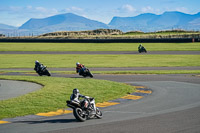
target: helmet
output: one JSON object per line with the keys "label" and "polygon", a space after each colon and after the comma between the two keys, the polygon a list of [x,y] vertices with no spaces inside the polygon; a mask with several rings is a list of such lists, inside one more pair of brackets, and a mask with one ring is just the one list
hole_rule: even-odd
{"label": "helmet", "polygon": [[77,66],[81,63],[77,62],[76,65]]}
{"label": "helmet", "polygon": [[76,88],[74,89],[73,90],[73,94],[78,94],[79,92],[80,91]]}
{"label": "helmet", "polygon": [[38,59],[37,61],[36,59],[35,63],[39,63]]}

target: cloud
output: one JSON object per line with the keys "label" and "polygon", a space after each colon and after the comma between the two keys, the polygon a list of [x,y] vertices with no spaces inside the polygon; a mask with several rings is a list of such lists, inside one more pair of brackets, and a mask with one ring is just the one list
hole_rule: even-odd
{"label": "cloud", "polygon": [[187,13],[188,11],[189,10],[185,7],[178,7],[174,10],[181,12]]}
{"label": "cloud", "polygon": [[163,12],[170,11],[176,11],[180,12],[187,13],[191,14],[192,13],[191,10],[187,9],[189,8],[183,7],[176,7],[172,8],[166,7],[163,9]]}
{"label": "cloud", "polygon": [[85,10],[83,9],[78,7],[72,6],[74,7],[66,8],[62,11],[66,12],[77,13],[83,12]]}
{"label": "cloud", "polygon": [[136,10],[132,5],[126,4],[127,5],[123,5],[121,9],[124,10],[128,12],[135,12]]}
{"label": "cloud", "polygon": [[146,6],[148,7],[144,7],[140,10],[144,13],[150,13],[151,11],[151,13],[155,11],[151,6]]}
{"label": "cloud", "polygon": [[46,13],[48,10],[46,8],[42,7],[35,7],[35,9],[36,11]]}
{"label": "cloud", "polygon": [[31,10],[32,8],[32,6],[28,5],[30,6],[26,6],[26,9]]}
{"label": "cloud", "polygon": [[128,4],[124,4],[126,5],[122,5],[121,7],[114,9],[110,12],[113,12],[108,14],[113,14],[111,15],[116,16],[117,13],[117,16],[131,16],[136,13],[136,10],[132,5]]}
{"label": "cloud", "polygon": [[83,11],[83,9],[78,7],[71,7],[71,9],[69,10],[74,11]]}
{"label": "cloud", "polygon": [[50,9],[42,7],[27,7],[27,12],[28,12],[33,15],[35,14],[37,17],[37,15],[47,17],[45,16],[49,16],[54,15],[58,13],[58,10],[54,8],[50,8]]}
{"label": "cloud", "polygon": [[38,7],[34,7],[29,5],[27,6],[20,6],[22,7],[16,6],[12,6],[4,7],[0,7],[1,15],[1,23],[4,23],[9,24],[14,26],[18,26],[29,20],[31,18],[43,18],[55,15],[59,13],[57,9],[53,8]]}
{"label": "cloud", "polygon": [[50,8],[40,7],[33,7],[29,5],[29,6],[24,7],[14,6],[4,7],[3,9],[1,6],[0,10],[2,13],[6,13],[17,16],[24,16],[24,15],[28,17],[34,16],[38,16],[38,14],[43,14],[43,16],[55,15],[55,14],[59,12],[54,8],[52,8],[48,9]]}
{"label": "cloud", "polygon": [[22,10],[23,8],[24,7],[11,6],[9,7],[11,11],[17,12]]}

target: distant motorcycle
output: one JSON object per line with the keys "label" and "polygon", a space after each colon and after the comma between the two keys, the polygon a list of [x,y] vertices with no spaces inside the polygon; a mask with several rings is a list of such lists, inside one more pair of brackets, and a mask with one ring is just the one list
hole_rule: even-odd
{"label": "distant motorcycle", "polygon": [[68,107],[72,108],[73,110],[73,114],[76,119],[81,122],[83,122],[87,120],[87,119],[96,118],[101,119],[103,115],[102,116],[102,112],[98,109],[100,108],[96,108],[96,112],[94,113],[93,114],[94,110],[92,105],[90,105],[94,102],[94,98],[86,97],[84,99],[80,101],[80,104],[79,102],[67,100],[66,102]]}
{"label": "distant motorcycle", "polygon": [[51,76],[50,72],[48,71],[46,66],[42,65],[40,66],[38,66],[33,69],[37,72],[35,73],[38,73],[39,77],[40,76],[44,75]]}
{"label": "distant motorcycle", "polygon": [[89,77],[93,78],[93,75],[88,68],[84,67],[80,70],[79,75],[80,75],[84,77]]}
{"label": "distant motorcycle", "polygon": [[142,46],[140,47],[138,47],[138,51],[139,53],[144,52],[146,53],[148,51]]}

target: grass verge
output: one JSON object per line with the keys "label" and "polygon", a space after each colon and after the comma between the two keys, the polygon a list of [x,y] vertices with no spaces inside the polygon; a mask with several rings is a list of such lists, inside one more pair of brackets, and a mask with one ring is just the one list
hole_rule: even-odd
{"label": "grass verge", "polygon": [[[137,51],[139,43],[7,43],[4,42],[0,43],[0,51]],[[147,50],[148,51],[196,51],[200,50],[200,43],[143,43],[143,45]]]}
{"label": "grass verge", "polygon": [[[93,74],[200,74],[200,70],[142,70],[130,71],[132,70],[123,71],[119,70],[121,71],[92,71]],[[17,72],[27,74],[32,74],[39,75],[35,72],[31,71],[20,71],[12,70],[14,71],[6,70],[2,70],[1,72],[0,70],[0,74],[2,74],[12,72]],[[51,71],[51,73],[66,74],[75,74],[79,75],[74,71]]]}
{"label": "grass verge", "polygon": [[59,55],[43,54],[45,55],[36,54],[32,55],[28,54],[12,54],[8,55],[4,54],[0,54],[0,68],[33,68],[35,60],[38,60],[46,65],[46,66],[54,68],[63,68],[67,67],[71,68],[75,67],[75,63],[78,62],[83,63],[88,67],[163,67],[182,66],[200,66],[200,55],[83,55],[73,55],[75,54],[69,55]]}
{"label": "grass verge", "polygon": [[114,82],[103,80],[88,79],[76,78],[68,78],[48,77],[44,77],[22,76],[6,76],[0,75],[0,79],[20,80],[38,83],[44,85],[44,87],[43,88],[39,90],[19,97],[6,100],[1,100],[0,103],[0,120],[4,118],[8,118],[33,114],[44,112],[52,111],[63,108],[67,108],[66,106],[66,102],[65,102],[70,96],[74,88],[78,88],[82,94],[90,96],[95,98],[96,102],[96,103],[110,100],[118,98],[128,93],[130,93],[134,91],[134,87],[121,83]]}

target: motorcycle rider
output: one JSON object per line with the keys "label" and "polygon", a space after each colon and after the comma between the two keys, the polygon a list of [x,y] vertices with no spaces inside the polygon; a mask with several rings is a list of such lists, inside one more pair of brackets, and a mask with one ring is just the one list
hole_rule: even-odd
{"label": "motorcycle rider", "polygon": [[80,97],[83,98],[87,98],[89,102],[89,107],[92,106],[93,109],[90,108],[92,110],[91,114],[96,114],[96,107],[95,103],[94,98],[90,98],[87,96],[85,96],[79,93],[79,91],[76,87],[74,90],[73,88],[73,92],[70,97],[70,100],[73,101],[80,103],[79,97],[80,99]]}
{"label": "motorcycle rider", "polygon": [[142,44],[141,43],[138,47],[138,50],[143,48]]}
{"label": "motorcycle rider", "polygon": [[35,62],[35,66],[34,70],[38,72],[41,71],[45,66],[45,68],[47,67],[42,64],[37,60]]}
{"label": "motorcycle rider", "polygon": [[139,53],[144,52],[146,53],[147,52],[145,48],[144,49],[144,45],[143,47],[141,43],[138,47],[138,51]]}
{"label": "motorcycle rider", "polygon": [[41,66],[40,68],[41,64],[37,59],[35,62],[35,66],[34,70],[38,72],[41,70]]}
{"label": "motorcycle rider", "polygon": [[82,75],[83,72],[85,67],[84,64],[80,64],[78,61],[76,64],[76,72],[80,74],[78,75]]}

